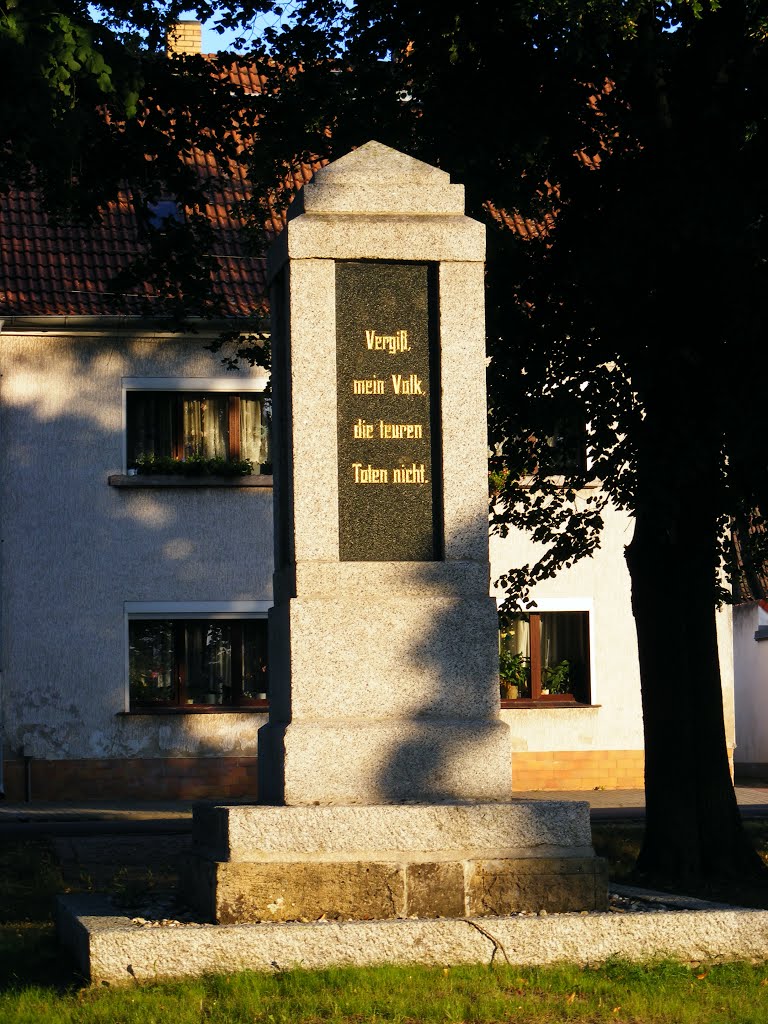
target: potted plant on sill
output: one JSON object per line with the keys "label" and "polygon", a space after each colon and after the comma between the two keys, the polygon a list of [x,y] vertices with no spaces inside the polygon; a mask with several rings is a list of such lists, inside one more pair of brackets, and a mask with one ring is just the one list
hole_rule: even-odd
{"label": "potted plant on sill", "polygon": [[543,669],[542,676],[542,695],[563,695],[571,693],[570,666],[568,659],[564,659],[553,666],[548,666]]}
{"label": "potted plant on sill", "polygon": [[192,454],[183,459],[178,459],[171,456],[157,456],[152,452],[139,454],[128,470],[129,474],[195,477],[207,476],[228,477],[248,476],[252,474],[254,469],[253,463],[246,459],[226,459],[220,456],[208,458],[199,454]]}
{"label": "potted plant on sill", "polygon": [[502,699],[509,700],[517,699],[521,696],[528,696],[530,692],[530,659],[519,652],[512,653],[502,648],[499,653],[499,671],[501,695]]}

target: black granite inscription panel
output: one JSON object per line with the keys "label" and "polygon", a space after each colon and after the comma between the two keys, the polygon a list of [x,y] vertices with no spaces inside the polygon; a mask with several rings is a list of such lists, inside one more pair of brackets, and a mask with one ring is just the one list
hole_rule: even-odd
{"label": "black granite inscription panel", "polygon": [[435,322],[436,308],[436,269],[428,264],[371,262],[336,262],[336,286],[339,497],[340,557],[341,561],[386,561],[435,560],[441,557],[439,546],[439,445],[436,432],[439,421],[439,382]]}

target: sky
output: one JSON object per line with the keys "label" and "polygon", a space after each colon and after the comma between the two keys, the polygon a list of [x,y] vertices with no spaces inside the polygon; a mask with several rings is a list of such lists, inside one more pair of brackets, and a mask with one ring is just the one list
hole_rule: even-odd
{"label": "sky", "polygon": [[[247,40],[249,36],[249,32],[243,33],[235,31],[229,31],[219,34],[213,28],[214,20],[203,24],[202,37],[202,53],[212,53],[222,49],[228,49],[239,35],[244,34]],[[254,35],[258,34],[259,29],[265,22],[265,17],[258,17],[252,30]],[[195,19],[194,13],[186,13],[181,15],[182,18]],[[274,14],[268,17],[274,21]]]}
{"label": "sky", "polygon": [[[213,28],[213,22],[203,23],[202,36],[202,49],[203,53],[214,53],[221,49],[226,49],[230,47],[239,34],[238,32],[228,31],[222,34],[217,33]],[[184,15],[183,17],[193,18],[193,15]]]}

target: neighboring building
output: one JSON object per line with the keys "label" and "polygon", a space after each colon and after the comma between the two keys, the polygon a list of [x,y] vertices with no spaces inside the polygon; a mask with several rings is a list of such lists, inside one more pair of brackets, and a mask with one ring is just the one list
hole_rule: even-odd
{"label": "neighboring building", "polygon": [[[206,346],[222,325],[198,323],[198,333],[179,335],[138,315],[144,295],[118,317],[106,283],[137,245],[130,194],[112,208],[99,229],[48,226],[33,196],[16,194],[2,203],[0,450],[0,690],[5,791],[13,799],[31,791],[32,799],[251,797],[256,793],[257,732],[267,719],[265,619],[272,600],[272,502],[265,375],[254,368],[229,372]],[[642,786],[642,728],[636,643],[623,550],[631,535],[631,521],[612,511],[597,555],[536,589],[537,608],[504,641],[506,656],[531,659],[516,693],[507,687],[502,716],[512,726],[514,790]],[[248,255],[223,196],[208,209],[218,236],[211,254],[217,288],[226,301],[227,324],[245,325],[264,294],[263,261]],[[491,539],[492,575],[532,558],[532,541],[520,534]],[[733,688],[730,613],[718,619],[729,746],[733,747]],[[168,475],[176,457],[190,466],[214,459],[215,476]],[[227,463],[248,458],[255,467],[251,476],[226,476]],[[135,464],[167,472],[132,475]]]}
{"label": "neighboring building", "polygon": [[737,776],[768,778],[768,644],[763,642],[768,640],[768,602],[761,600],[742,603],[735,606],[733,612],[734,679],[738,744],[734,754],[734,768]]}
{"label": "neighboring building", "polygon": [[[768,778],[768,643],[768,577],[765,567],[759,572],[748,570],[745,566],[739,532],[734,535],[736,563],[738,567],[737,590],[738,603],[733,607],[734,682],[738,744],[734,754],[734,767],[739,776]],[[750,532],[759,528],[751,525]]]}

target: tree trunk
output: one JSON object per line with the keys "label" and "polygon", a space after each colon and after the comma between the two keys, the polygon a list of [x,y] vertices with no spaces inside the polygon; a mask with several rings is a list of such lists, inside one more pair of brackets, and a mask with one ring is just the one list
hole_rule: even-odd
{"label": "tree trunk", "polygon": [[638,639],[645,746],[646,829],[637,872],[658,881],[682,883],[708,879],[765,875],[765,869],[744,831],[731,779],[725,733],[715,620],[715,557],[716,519],[712,497],[717,487],[716,476],[693,487],[685,482],[686,470],[680,468],[638,482],[635,534],[625,553],[632,583],[632,602]]}

